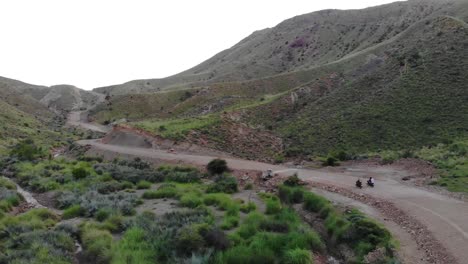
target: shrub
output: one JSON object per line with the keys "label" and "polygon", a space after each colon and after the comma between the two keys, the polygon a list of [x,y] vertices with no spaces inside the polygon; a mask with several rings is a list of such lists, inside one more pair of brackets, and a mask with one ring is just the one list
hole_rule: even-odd
{"label": "shrub", "polygon": [[218,175],[222,174],[228,170],[227,162],[225,160],[221,159],[214,159],[207,164],[206,168],[208,172],[212,175]]}
{"label": "shrub", "polygon": [[350,224],[341,214],[335,211],[331,211],[328,215],[325,220],[325,226],[329,234],[330,234],[335,238],[339,240],[342,239],[344,234],[349,230]]}
{"label": "shrub", "polygon": [[13,148],[10,152],[10,155],[18,158],[19,160],[30,161],[40,157],[42,154],[42,150],[34,144],[34,143],[31,139],[27,139],[25,140],[20,142],[16,145]]}
{"label": "shrub", "polygon": [[315,251],[323,252],[325,250],[325,246],[318,234],[307,226],[301,226],[294,231],[287,234],[287,243],[286,247],[290,249],[300,248],[303,249],[311,249]]}
{"label": "shrub", "polygon": [[304,190],[299,187],[289,187],[285,185],[280,185],[278,189],[278,195],[281,200],[285,203],[290,204],[301,203],[303,200],[303,196]]}
{"label": "shrub", "polygon": [[264,231],[271,232],[287,233],[289,230],[289,228],[288,223],[287,223],[272,219],[268,219],[263,221],[260,223],[259,229]]}
{"label": "shrub", "polygon": [[280,212],[281,208],[282,208],[280,200],[275,196],[269,195],[265,196],[264,194],[263,198],[266,204],[266,214],[275,214],[279,212]]}
{"label": "shrub", "polygon": [[3,187],[10,190],[16,190],[16,185],[11,181],[6,178],[0,177],[0,187]]}
{"label": "shrub", "polygon": [[243,205],[240,207],[240,211],[242,211],[244,213],[250,213],[251,211],[255,211],[256,209],[256,204],[252,202],[248,202],[248,203]]}
{"label": "shrub", "polygon": [[203,235],[206,245],[209,247],[211,247],[217,250],[225,250],[230,247],[230,242],[225,233],[222,231],[216,228],[212,229],[211,229],[204,233],[201,234]]}
{"label": "shrub", "polygon": [[310,192],[308,192],[304,194],[304,209],[314,212],[319,213],[320,211],[329,207],[329,201],[322,197]]}
{"label": "shrub", "polygon": [[222,210],[227,210],[229,207],[234,206],[230,196],[226,194],[222,193],[211,193],[206,195],[205,195],[203,200],[205,205],[209,205],[207,206],[213,205],[217,206]]}
{"label": "shrub", "polygon": [[232,248],[230,248],[220,254],[217,258],[215,262],[221,264],[221,263],[226,264],[240,264],[238,263],[247,264],[266,264],[275,263],[276,258],[274,252],[267,248],[254,250],[244,245],[240,245]]}
{"label": "shrub", "polygon": [[143,194],[142,198],[147,199],[152,199],[169,198],[173,198],[177,196],[178,194],[177,190],[174,185],[162,185],[155,191],[147,191]]}
{"label": "shrub", "polygon": [[324,166],[337,166],[340,164],[337,161],[337,159],[333,157],[329,157],[321,164]]}
{"label": "shrub", "polygon": [[238,191],[238,185],[236,177],[223,175],[216,178],[215,183],[214,183],[209,186],[208,185],[207,192],[210,193],[216,193],[220,192],[232,194]]}
{"label": "shrub", "polygon": [[85,214],[85,210],[79,205],[73,205],[64,210],[62,217],[65,219],[68,219],[80,216],[82,216]]}
{"label": "shrub", "polygon": [[112,248],[113,256],[113,264],[129,264],[127,263],[149,264],[154,263],[155,254],[150,245],[146,240],[145,231],[142,229],[135,227],[126,231],[122,239]]}
{"label": "shrub", "polygon": [[123,224],[124,219],[123,219],[122,215],[118,214],[114,214],[109,217],[106,220],[103,224],[102,227],[108,230],[113,233],[116,233],[124,230],[124,222]]}
{"label": "shrub", "polygon": [[188,193],[183,195],[182,196],[180,199],[180,204],[185,207],[194,208],[199,206],[203,204],[203,200],[202,199],[199,195],[192,193]]}
{"label": "shrub", "polygon": [[195,169],[187,167],[188,168],[180,167],[176,167],[171,171],[165,172],[167,173],[166,180],[181,183],[192,183],[199,182],[201,178],[201,174]]}
{"label": "shrub", "polygon": [[96,220],[100,222],[105,221],[111,214],[112,210],[111,210],[107,208],[100,208],[95,215]]}
{"label": "shrub", "polygon": [[124,215],[130,215],[134,214],[135,210],[135,206],[139,204],[139,200],[135,194],[121,192],[108,194],[101,194],[96,191],[89,191],[83,194],[79,192],[65,192],[58,195],[57,200],[57,204],[59,208],[67,208],[73,205],[79,204],[85,211],[85,216],[94,216],[98,210],[103,208],[107,208],[115,212],[119,212]]}
{"label": "shrub", "polygon": [[276,164],[280,164],[284,162],[285,158],[282,154],[278,154],[274,156],[274,163]]}
{"label": "shrub", "polygon": [[310,250],[295,248],[297,249],[292,249],[285,252],[284,261],[285,264],[309,264],[313,263],[313,259]]}
{"label": "shrub", "polygon": [[109,232],[105,230],[101,230],[94,227],[89,224],[85,224],[81,229],[80,235],[83,247],[83,253],[88,259],[92,259],[94,263],[109,263],[111,259],[112,255],[111,246],[112,248],[112,236]]}
{"label": "shrub", "polygon": [[225,216],[222,223],[221,224],[221,228],[225,230],[229,230],[237,226],[238,226],[239,222],[239,216]]}
{"label": "shrub", "polygon": [[53,264],[72,263],[72,255],[75,249],[73,239],[66,232],[58,230],[29,230],[7,240],[2,242],[2,253],[0,253],[0,262],[5,263],[51,263]]}
{"label": "shrub", "polygon": [[72,170],[72,174],[75,179],[82,179],[86,177],[87,177],[88,173],[85,168],[77,167],[79,168],[75,168]]}
{"label": "shrub", "polygon": [[204,245],[204,240],[202,236],[197,232],[193,226],[189,226],[182,228],[178,233],[176,239],[176,247],[179,252],[180,253],[186,255],[191,255],[191,252],[195,252],[202,248]]}
{"label": "shrub", "polygon": [[290,176],[284,181],[284,185],[292,187],[299,186],[300,184],[300,180],[296,172],[294,175]]}
{"label": "shrub", "polygon": [[147,181],[143,180],[141,182],[140,180],[137,184],[137,189],[149,189],[151,187],[151,183]]}

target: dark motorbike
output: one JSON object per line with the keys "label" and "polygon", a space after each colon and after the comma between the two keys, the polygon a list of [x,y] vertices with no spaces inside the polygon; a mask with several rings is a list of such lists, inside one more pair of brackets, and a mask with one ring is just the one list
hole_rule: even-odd
{"label": "dark motorbike", "polygon": [[363,189],[362,188],[362,182],[359,180],[355,182],[357,183],[355,184],[357,188]]}
{"label": "dark motorbike", "polygon": [[367,180],[367,185],[371,187],[374,187],[376,185],[374,183],[369,180],[368,182]]}

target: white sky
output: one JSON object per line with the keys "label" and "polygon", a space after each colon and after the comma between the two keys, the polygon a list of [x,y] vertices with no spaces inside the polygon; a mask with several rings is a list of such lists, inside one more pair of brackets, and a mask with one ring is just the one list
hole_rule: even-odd
{"label": "white sky", "polygon": [[274,26],[284,20],[293,16],[324,9],[354,9],[394,2],[394,0],[264,0],[239,0],[233,1],[211,0],[169,0],[163,1],[147,0],[0,0],[0,76],[16,79],[29,83],[42,85],[69,84],[86,89],[115,84],[137,79],[165,77],[185,70],[207,59],[220,51],[230,47],[256,30]]}

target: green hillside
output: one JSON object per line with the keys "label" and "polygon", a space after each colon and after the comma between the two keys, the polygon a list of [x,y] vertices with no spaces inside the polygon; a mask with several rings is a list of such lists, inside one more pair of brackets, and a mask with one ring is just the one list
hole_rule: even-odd
{"label": "green hillside", "polygon": [[40,145],[53,146],[61,136],[59,132],[54,132],[40,120],[31,115],[20,110],[0,100],[0,118],[0,155],[4,154],[8,151],[8,147],[13,145],[24,139],[32,139]]}

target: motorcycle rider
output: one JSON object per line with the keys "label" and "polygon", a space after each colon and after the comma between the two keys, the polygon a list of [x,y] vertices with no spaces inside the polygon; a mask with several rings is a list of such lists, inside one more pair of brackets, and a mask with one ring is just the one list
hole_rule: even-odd
{"label": "motorcycle rider", "polygon": [[375,183],[373,176],[372,178],[371,176],[367,182],[368,185],[372,187],[374,187]]}

